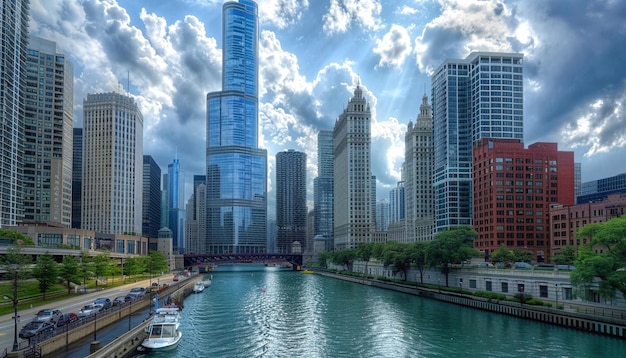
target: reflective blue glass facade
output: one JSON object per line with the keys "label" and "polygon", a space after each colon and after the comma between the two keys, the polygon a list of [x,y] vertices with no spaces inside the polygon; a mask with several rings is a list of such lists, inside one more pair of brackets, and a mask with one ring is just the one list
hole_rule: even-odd
{"label": "reflective blue glass facade", "polygon": [[174,252],[180,253],[184,253],[185,235],[184,224],[186,216],[184,198],[184,174],[181,170],[179,160],[174,158],[173,162],[168,165],[168,185],[167,189],[168,217],[168,227],[172,230],[173,246]]}
{"label": "reflective blue glass facade", "polygon": [[206,158],[207,226],[207,253],[260,253],[267,252],[266,230],[267,222],[267,151],[258,148],[258,29],[257,6],[253,1],[240,0],[225,3],[223,7],[223,75],[222,81],[223,91],[207,94],[207,145]]}

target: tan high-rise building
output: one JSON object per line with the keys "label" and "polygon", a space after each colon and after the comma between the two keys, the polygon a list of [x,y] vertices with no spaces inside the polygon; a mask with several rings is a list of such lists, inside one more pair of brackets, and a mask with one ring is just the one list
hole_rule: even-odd
{"label": "tan high-rise building", "polygon": [[73,65],[54,42],[31,36],[28,48],[27,61],[27,73],[25,97],[25,129],[23,190],[24,194],[24,222],[46,222],[67,227],[71,227],[72,203],[73,116]]}
{"label": "tan high-rise building", "polygon": [[128,95],[111,92],[109,93],[89,94],[83,105],[83,162],[82,195],[82,228],[108,234],[131,233],[141,234],[142,228],[143,125],[143,117],[134,100]]}
{"label": "tan high-rise building", "polygon": [[375,229],[374,213],[375,207],[372,200],[371,147],[371,114],[369,105],[363,95],[362,89],[358,85],[347,107],[337,120],[334,127],[333,137],[334,147],[334,249],[339,250],[347,248],[354,248],[361,243],[372,241],[372,233]]}
{"label": "tan high-rise building", "polygon": [[405,206],[406,238],[407,242],[426,241],[434,239],[434,225],[432,176],[434,160],[434,150],[432,130],[433,123],[432,108],[428,103],[428,98],[424,94],[419,114],[415,123],[409,122],[407,132],[405,136],[405,158],[404,169]]}

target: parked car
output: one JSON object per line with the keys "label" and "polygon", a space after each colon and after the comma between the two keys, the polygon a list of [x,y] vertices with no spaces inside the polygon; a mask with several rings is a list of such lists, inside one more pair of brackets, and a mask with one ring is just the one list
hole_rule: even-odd
{"label": "parked car", "polygon": [[515,262],[514,267],[517,269],[529,269],[533,267],[531,264],[524,262]]}
{"label": "parked car", "polygon": [[45,333],[51,333],[54,329],[54,324],[48,321],[32,321],[24,326],[19,333],[19,338],[27,339],[40,334]]}
{"label": "parked car", "polygon": [[133,299],[129,296],[118,296],[117,298],[116,296],[112,302],[112,305],[115,306],[122,305],[132,300]]}
{"label": "parked car", "polygon": [[142,287],[134,287],[136,288],[132,288],[129,293],[137,295],[142,296],[146,294],[146,288]]}
{"label": "parked car", "polygon": [[105,310],[111,308],[112,304],[111,300],[108,298],[97,298],[94,302],[94,304],[100,304],[103,306],[103,310]]}
{"label": "parked car", "polygon": [[79,319],[78,315],[74,313],[66,313],[62,315],[61,315],[58,320],[56,324],[57,327],[61,327],[66,326],[75,321]]}
{"label": "parked car", "polygon": [[43,322],[55,323],[63,313],[60,310],[56,309],[43,309],[45,310],[40,310],[36,315],[34,319],[34,321]]}
{"label": "parked car", "polygon": [[173,277],[173,281],[175,282],[180,280],[179,279],[178,275],[176,275]]}
{"label": "parked car", "polygon": [[100,304],[92,304],[88,305],[85,305],[78,313],[78,317],[81,318],[87,317],[98,313],[103,310],[103,306]]}
{"label": "parked car", "polygon": [[144,296],[144,294],[137,292],[129,292],[126,296],[127,299],[130,300],[134,300],[140,298]]}
{"label": "parked car", "polygon": [[481,267],[494,267],[494,265],[492,263],[488,262],[481,262],[476,266]]}

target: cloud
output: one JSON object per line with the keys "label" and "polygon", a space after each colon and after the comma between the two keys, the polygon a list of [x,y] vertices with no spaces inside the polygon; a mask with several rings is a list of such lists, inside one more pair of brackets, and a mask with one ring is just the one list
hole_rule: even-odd
{"label": "cloud", "polygon": [[410,54],[412,49],[410,36],[406,28],[397,24],[393,24],[388,32],[380,39],[376,40],[376,46],[372,51],[381,57],[377,66],[392,66],[399,67],[403,65],[406,57]]}
{"label": "cloud", "polygon": [[275,26],[280,29],[286,28],[292,25],[301,19],[303,12],[306,11],[309,5],[308,0],[258,0],[259,17],[262,24],[269,24]]}
{"label": "cloud", "polygon": [[382,7],[380,3],[376,0],[331,0],[327,13],[323,17],[323,28],[325,32],[329,34],[346,32],[354,22],[367,30],[379,30],[382,26],[382,22],[380,18]]}
{"label": "cloud", "polygon": [[418,10],[412,7],[405,5],[396,10],[397,13],[403,15],[414,15],[418,13]]}

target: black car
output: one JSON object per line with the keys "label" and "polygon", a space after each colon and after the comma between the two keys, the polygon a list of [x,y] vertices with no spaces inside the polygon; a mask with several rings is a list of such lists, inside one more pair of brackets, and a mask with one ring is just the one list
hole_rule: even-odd
{"label": "black car", "polygon": [[111,308],[112,304],[111,300],[108,298],[97,298],[94,302],[94,304],[99,304],[103,306],[103,310],[105,310]]}
{"label": "black car", "polygon": [[56,324],[57,327],[63,327],[68,325],[75,321],[76,321],[80,318],[74,313],[66,313],[62,315],[61,315],[58,320]]}
{"label": "black car", "polygon": [[46,321],[32,321],[24,326],[19,333],[19,338],[27,339],[40,334],[53,332],[55,327],[53,323]]}
{"label": "black car", "polygon": [[119,297],[115,297],[112,303],[113,306],[116,306],[125,304],[125,303],[130,301],[133,299],[129,296],[117,296]]}

